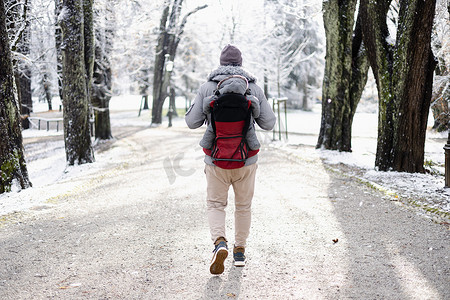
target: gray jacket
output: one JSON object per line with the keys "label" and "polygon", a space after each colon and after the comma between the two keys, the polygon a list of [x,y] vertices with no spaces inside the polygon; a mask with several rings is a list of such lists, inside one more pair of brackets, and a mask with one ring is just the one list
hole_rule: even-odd
{"label": "gray jacket", "polygon": [[[201,127],[206,121],[208,125],[210,124],[210,113],[206,108],[217,86],[217,83],[231,75],[240,75],[246,77],[249,83],[249,88],[253,97],[249,98],[252,102],[252,113],[254,121],[264,130],[272,130],[275,124],[276,118],[262,90],[256,83],[255,77],[238,66],[221,66],[212,72],[208,77],[208,81],[201,86],[194,101],[185,116],[185,120],[189,128],[193,129]],[[255,130],[254,122],[251,123],[247,136],[250,149],[254,150],[259,148],[259,144]],[[208,148],[211,140],[212,129],[208,126],[203,139],[200,143],[203,148]],[[257,155],[247,159],[246,165],[254,164],[257,160]],[[205,163],[213,165],[211,157],[205,156]]]}

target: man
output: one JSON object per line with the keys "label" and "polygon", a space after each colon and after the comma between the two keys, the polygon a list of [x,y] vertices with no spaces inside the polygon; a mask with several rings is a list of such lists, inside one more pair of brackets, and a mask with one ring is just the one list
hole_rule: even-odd
{"label": "man", "polygon": [[[214,160],[211,156],[211,151],[205,151],[205,171],[207,182],[207,214],[212,240],[215,246],[214,253],[210,269],[211,274],[221,274],[224,270],[224,262],[228,255],[228,249],[225,228],[225,209],[227,205],[228,191],[231,184],[235,194],[235,243],[233,251],[234,266],[245,266],[245,253],[246,241],[249,234],[251,219],[251,206],[254,190],[257,165],[257,154],[246,158],[243,166],[236,169],[221,168],[215,165]],[[242,68],[242,56],[240,50],[232,45],[228,45],[223,48],[220,57],[220,66],[209,75],[207,81],[200,88],[194,102],[186,114],[185,119],[189,128],[194,129],[200,127],[207,119],[208,125],[211,121],[211,113],[203,109],[209,105],[203,102],[211,98],[217,88],[219,83],[233,75],[238,75],[245,78],[248,82],[248,91],[258,102],[259,110],[257,116],[253,115],[249,130],[255,137],[253,119],[263,130],[270,130],[275,126],[276,118],[261,88],[256,85],[256,78]]]}

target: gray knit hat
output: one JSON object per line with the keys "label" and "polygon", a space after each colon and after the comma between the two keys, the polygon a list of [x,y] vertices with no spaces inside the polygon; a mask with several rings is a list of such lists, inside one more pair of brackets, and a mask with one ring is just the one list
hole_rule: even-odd
{"label": "gray knit hat", "polygon": [[242,66],[242,60],[241,51],[236,47],[232,45],[228,44],[223,49],[221,53],[220,60],[220,64],[224,66],[229,65],[238,66]]}

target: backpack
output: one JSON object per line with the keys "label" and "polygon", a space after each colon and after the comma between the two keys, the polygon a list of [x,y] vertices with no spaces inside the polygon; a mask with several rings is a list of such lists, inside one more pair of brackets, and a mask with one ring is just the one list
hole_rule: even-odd
{"label": "backpack", "polygon": [[[259,150],[250,150],[246,140],[246,136],[251,122],[251,101],[246,98],[246,95],[250,94],[248,87],[248,82],[245,77],[238,75],[233,75],[224,79],[218,83],[214,99],[210,102],[211,112],[211,123],[215,136],[212,150],[204,149],[204,152],[211,157],[214,164],[219,167],[225,169],[234,169],[244,167],[246,159],[257,154]],[[230,92],[220,93],[221,85],[230,78],[239,78],[246,81],[246,90],[242,93]]]}

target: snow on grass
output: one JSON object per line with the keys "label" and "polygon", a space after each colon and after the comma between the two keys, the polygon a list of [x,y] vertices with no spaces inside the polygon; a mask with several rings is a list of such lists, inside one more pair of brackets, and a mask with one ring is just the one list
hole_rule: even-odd
{"label": "snow on grass", "polygon": [[[425,147],[425,157],[427,168],[432,174],[414,174],[394,172],[381,172],[375,170],[375,160],[377,143],[378,113],[368,113],[361,106],[356,113],[353,121],[352,136],[352,152],[342,152],[319,149],[315,150],[322,161],[329,165],[338,167],[342,165],[346,166],[345,172],[373,186],[379,186],[381,190],[387,191],[408,202],[428,210],[433,210],[437,209],[441,212],[450,213],[450,189],[444,187],[444,165],[445,157],[443,147],[446,142],[448,133],[437,133],[428,129]],[[288,141],[284,140],[285,147],[290,147],[292,152],[292,146],[298,145],[315,147],[320,127],[321,111],[316,105],[311,112],[295,111],[288,114],[287,129],[297,134],[290,134]],[[312,153],[297,148],[296,152],[302,152],[298,155],[305,158]],[[431,113],[428,122],[428,127],[432,128],[433,120]],[[283,125],[284,116],[280,116]]]}

